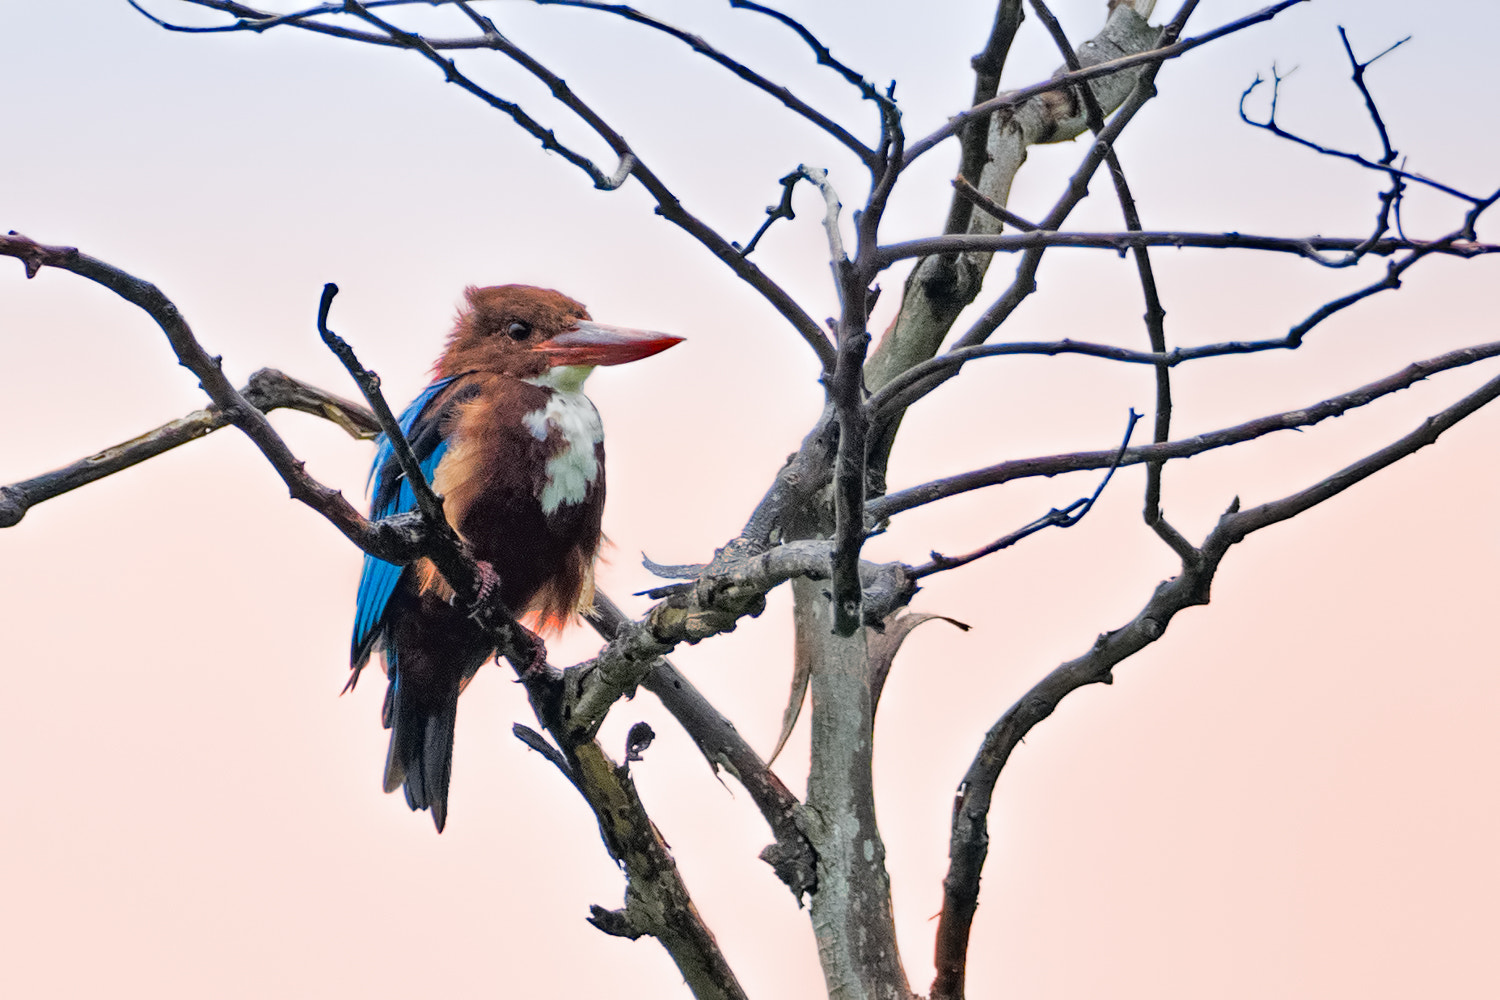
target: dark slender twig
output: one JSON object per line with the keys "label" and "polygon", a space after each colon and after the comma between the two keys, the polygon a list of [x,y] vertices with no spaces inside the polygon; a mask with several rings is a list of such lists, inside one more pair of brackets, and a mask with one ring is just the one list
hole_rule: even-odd
{"label": "dark slender twig", "polygon": [[[1310,426],[1408,387],[1436,373],[1457,368],[1500,355],[1500,341],[1458,350],[1407,366],[1396,373],[1304,408],[1264,416],[1238,425],[1176,441],[1129,448],[1118,464],[1132,465],[1150,461],[1180,459],[1251,440],[1279,431]],[[1113,453],[1094,451],[1012,460],[871,499],[867,504],[867,515],[874,523],[909,509],[972,490],[1025,478],[1050,477],[1064,473],[1106,468],[1114,459]]]}
{"label": "dark slender twig", "polygon": [[1009,547],[1029,536],[1050,527],[1067,528],[1077,524],[1091,510],[1111,479],[1125,453],[1137,422],[1143,416],[1131,408],[1127,430],[1114,459],[1091,496],[1076,500],[1064,508],[1054,508],[1045,515],[981,548],[963,556],[951,557],[932,551],[930,562],[911,569],[908,575],[915,580],[935,573],[958,568]]}
{"label": "dark slender twig", "polygon": [[563,753],[549,742],[542,734],[521,723],[513,723],[512,728],[513,735],[529,748],[537,752],[554,765],[577,788],[577,781],[567,760]]}
{"label": "dark slender twig", "polygon": [[[275,14],[230,0],[177,0],[181,2],[232,15],[239,19],[229,24],[203,27],[182,25],[166,21],[145,10],[136,0],[126,0],[141,14],[163,29],[174,32],[194,34],[240,32],[260,33],[277,27],[288,26],[331,37],[386,47],[405,47],[402,42],[384,34],[359,30],[316,20],[320,17],[347,13],[343,2],[324,4],[285,14]],[[429,38],[427,43],[438,50],[457,50],[486,48],[490,45],[483,38]],[[454,3],[458,0],[368,0],[362,5],[370,9],[416,5],[428,6]]]}
{"label": "dark slender twig", "polygon": [[875,152],[842,126],[804,102],[786,87],[771,80],[730,57],[698,36],[682,30],[626,5],[601,3],[593,0],[533,0],[536,4],[575,7],[612,14],[663,33],[685,43],[696,52],[724,67],[746,82],[775,98],[791,111],[807,120],[842,144],[868,165],[874,164]]}
{"label": "dark slender twig", "polygon": [[1036,231],[1039,227],[991,199],[961,175],[953,180],[952,184],[959,199],[982,210],[1005,223],[1023,231]]}
{"label": "dark slender twig", "polygon": [[[778,219],[794,220],[795,216],[792,199],[796,184],[805,177],[800,169],[781,177],[778,182],[783,188],[781,200],[777,205],[767,206],[766,211],[767,218],[748,242],[740,251],[743,256],[748,256],[754,249],[760,240]],[[739,244],[733,244],[738,250]]]}
{"label": "dark slender twig", "polygon": [[1201,559],[1185,567],[1181,575],[1158,586],[1142,611],[1125,626],[1100,635],[1087,653],[1054,669],[1016,702],[987,733],[955,796],[949,854],[951,863],[943,884],[944,895],[935,948],[936,975],[932,997],[962,997],[966,956],[982,871],[988,849],[987,818],[996,782],[1010,755],[1032,728],[1051,715],[1064,697],[1083,686],[1113,682],[1113,667],[1162,637],[1175,615],[1186,608],[1208,604],[1212,579],[1228,550],[1251,533],[1309,509],[1430,444],[1453,425],[1500,396],[1500,378],[1496,378],[1428,420],[1410,434],[1298,493],[1241,512],[1237,499],[1200,546]]}
{"label": "dark slender twig", "polygon": [[1320,251],[1352,250],[1368,245],[1368,252],[1384,257],[1408,249],[1466,258],[1500,252],[1500,244],[1471,242],[1450,238],[1429,241],[1387,238],[1369,244],[1366,238],[1340,237],[1280,237],[1232,232],[1220,233],[1177,231],[1103,232],[1058,232],[1044,226],[1033,231],[1013,234],[954,234],[922,238],[881,246],[877,259],[882,268],[902,260],[944,253],[967,252],[1012,252],[1058,248],[1111,250],[1121,255],[1137,247],[1234,249],[1293,254],[1332,268],[1343,268],[1344,264],[1321,257]]}
{"label": "dark slender twig", "polygon": [[1273,70],[1272,89],[1273,94],[1269,115],[1265,121],[1257,121],[1249,116],[1244,106],[1251,95],[1265,80],[1258,75],[1242,94],[1239,104],[1239,115],[1246,124],[1267,131],[1280,138],[1313,150],[1322,155],[1342,159],[1402,180],[1423,185],[1473,205],[1479,204],[1483,199],[1466,193],[1420,174],[1399,169],[1389,163],[1372,161],[1361,155],[1328,147],[1283,129],[1276,121],[1275,113],[1280,84],[1284,78]]}
{"label": "dark slender twig", "polygon": [[1061,74],[1046,81],[1006,93],[956,114],[943,126],[919,140],[908,145],[904,158],[906,166],[951,136],[973,119],[986,117],[999,110],[1016,106],[1037,95],[1139,66],[1159,66],[1164,61],[1176,58],[1204,44],[1271,19],[1290,7],[1310,0],[1282,0],[1255,13],[1194,37],[1102,63],[1074,72]]}
{"label": "dark slender twig", "polygon": [[891,101],[884,95],[860,73],[833,57],[831,50],[800,22],[786,14],[750,0],[728,0],[732,8],[748,10],[768,17],[788,27],[802,39],[814,53],[817,63],[829,67],[858,89],[863,97],[883,107]]}
{"label": "dark slender twig", "polygon": [[433,530],[448,530],[448,525],[443,510],[443,499],[433,491],[396,418],[381,392],[381,380],[378,374],[363,367],[347,342],[328,327],[329,312],[339,289],[335,283],[325,283],[320,301],[317,318],[317,328],[323,341],[346,368],[360,389],[376,418],[414,497],[417,508]]}
{"label": "dark slender twig", "polygon": [[[613,174],[607,174],[589,158],[558,141],[552,130],[543,126],[523,110],[520,105],[502,98],[480,85],[460,70],[453,59],[444,56],[420,35],[405,31],[376,15],[365,5],[354,0],[345,0],[344,6],[347,11],[383,31],[395,42],[422,55],[441,69],[447,82],[452,83],[509,117],[519,126],[539,141],[544,149],[556,153],[585,172],[597,188],[611,190],[620,186],[629,170],[621,153],[622,167]],[[496,32],[485,36],[490,45],[519,62],[524,54]]]}

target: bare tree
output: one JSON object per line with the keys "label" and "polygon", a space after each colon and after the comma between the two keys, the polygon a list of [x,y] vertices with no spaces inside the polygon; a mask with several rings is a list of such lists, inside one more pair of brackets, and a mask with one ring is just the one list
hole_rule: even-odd
{"label": "bare tree", "polygon": [[[679,229],[768,303],[811,353],[825,394],[822,412],[739,530],[703,563],[648,566],[661,580],[648,613],[632,618],[601,595],[589,620],[607,641],[598,655],[563,669],[527,670],[531,649],[443,520],[440,499],[419,489],[420,513],[371,522],[336,490],[314,478],[264,414],[285,407],[327,418],[361,439],[384,433],[407,468],[417,468],[378,382],[338,335],[332,285],[323,297],[318,328],[364,391],[367,407],[268,369],[237,389],[170,299],[146,279],[40,233],[0,237],[0,253],[20,260],[29,278],[51,267],[94,281],[150,315],[209,397],[211,406],[71,466],[0,489],[0,525],[16,526],[33,506],[232,424],[246,434],[292,492],[362,550],[399,565],[429,557],[487,627],[524,682],[540,728],[516,721],[515,736],[550,760],[592,808],[607,850],[627,876],[623,906],[593,909],[592,923],[607,934],[658,939],[696,997],[745,996],[637,791],[629,768],[651,744],[650,727],[635,727],[618,763],[597,739],[606,715],[641,686],[658,696],[713,767],[734,776],[761,812],[773,842],[760,854],[810,916],[829,997],[906,998],[915,995],[900,953],[873,778],[875,714],[896,654],[909,633],[944,609],[908,610],[923,580],[966,568],[1041,533],[1078,524],[1102,497],[1141,486],[1144,523],[1178,563],[1127,619],[1101,622],[1099,632],[974,735],[974,760],[958,780],[934,951],[933,999],[963,997],[996,782],[1016,746],[1074,690],[1111,681],[1118,665],[1164,637],[1177,612],[1208,603],[1216,573],[1233,548],[1256,532],[1307,512],[1422,449],[1500,395],[1500,376],[1452,397],[1418,427],[1288,493],[1248,506],[1229,495],[1215,524],[1197,535],[1168,519],[1167,467],[1287,430],[1308,430],[1436,375],[1500,356],[1500,340],[1427,356],[1343,391],[1213,430],[1177,434],[1172,390],[1178,373],[1267,352],[1296,351],[1347,310],[1369,309],[1431,261],[1493,254],[1476,230],[1500,189],[1472,191],[1406,167],[1367,76],[1402,41],[1391,38],[1368,52],[1341,34],[1351,76],[1378,150],[1364,155],[1288,128],[1278,116],[1283,74],[1247,82],[1239,110],[1245,122],[1379,181],[1365,228],[1342,235],[1216,231],[1148,228],[1137,205],[1116,142],[1153,98],[1165,67],[1224,37],[1255,28],[1301,4],[1290,0],[1202,29],[1188,27],[1196,0],[1152,24],[1154,0],[1109,0],[1091,37],[1071,40],[1043,0],[1001,0],[975,66],[971,105],[923,134],[909,133],[896,84],[872,80],[798,20],[760,3],[730,4],[783,30],[866,104],[863,121],[842,121],[721,46],[631,7],[575,0],[540,4],[583,9],[614,30],[667,37],[763,93],[864,168],[859,181],[804,162],[786,174],[759,230],[737,242],[675,193],[688,164],[664,164],[625,137],[632,127],[565,83],[566,55],[541,57],[513,42],[497,23],[505,11],[463,1],[367,0],[270,11],[227,0],[131,5],[170,31],[193,33],[310,32],[346,44],[414,52],[606,193],[640,187],[659,217]],[[893,489],[891,462],[910,408],[947,390],[958,373],[1022,355],[1083,358],[1151,374],[1148,441],[1131,409],[1089,449],[1032,455],[1017,428],[981,430],[1014,458]],[[796,660],[775,759],[808,701],[812,749],[807,790],[799,797],[666,657],[679,647],[719,636],[765,608],[767,594],[784,583],[793,592]],[[1169,333],[1155,249],[1290,255],[1311,268],[1359,275],[1288,326],[1251,339]],[[1102,251],[1129,261],[1145,322],[1084,337],[1009,339],[1000,332],[1033,294],[1044,258]],[[868,559],[865,545],[910,513],[985,488],[1066,474],[1092,477],[1068,501],[1007,526],[969,553]],[[838,313],[824,323],[755,252],[765,236],[796,221],[794,206],[820,212]],[[930,158],[959,157],[948,214],[919,239],[885,236],[891,203]],[[1012,186],[1035,147],[1090,135],[1044,213],[1027,217],[1012,209]],[[1001,91],[1000,81],[1022,20],[1033,17],[1047,30],[1063,67],[1051,78]],[[506,60],[546,88],[551,104],[525,107],[487,79],[485,59]],[[1103,231],[1067,227],[1089,190],[1112,192],[1120,223]],[[878,337],[869,329],[882,275],[909,266],[893,320]],[[1401,213],[1416,190],[1449,206],[1446,226],[1413,233]],[[201,25],[178,23],[185,5],[220,15]],[[996,253],[1016,261],[1013,273],[987,281]]]}

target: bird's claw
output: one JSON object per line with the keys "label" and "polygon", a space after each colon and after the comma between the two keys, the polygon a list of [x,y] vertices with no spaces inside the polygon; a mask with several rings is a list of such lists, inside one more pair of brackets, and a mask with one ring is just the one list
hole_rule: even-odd
{"label": "bird's claw", "polygon": [[475,565],[478,572],[479,584],[475,600],[476,605],[483,604],[500,585],[501,581],[493,566],[488,561],[476,560]]}

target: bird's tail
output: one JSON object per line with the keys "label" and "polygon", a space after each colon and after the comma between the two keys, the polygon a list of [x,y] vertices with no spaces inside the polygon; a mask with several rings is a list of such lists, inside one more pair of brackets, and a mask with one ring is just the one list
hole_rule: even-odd
{"label": "bird's tail", "polygon": [[398,672],[393,671],[383,710],[383,720],[391,735],[385,769],[384,788],[389,793],[404,785],[406,799],[412,810],[429,809],[439,834],[445,827],[459,685],[455,682],[449,690],[434,694],[430,691],[414,692],[402,688]]}

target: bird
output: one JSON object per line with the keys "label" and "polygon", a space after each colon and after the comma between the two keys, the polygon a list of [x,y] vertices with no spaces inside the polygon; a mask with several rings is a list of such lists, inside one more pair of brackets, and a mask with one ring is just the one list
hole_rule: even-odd
{"label": "bird", "polygon": [[[581,389],[594,366],[621,364],[649,357],[681,342],[681,336],[595,324],[582,304],[555,290],[514,284],[468,288],[430,383],[400,415],[398,423],[433,490],[444,498],[444,515],[474,558],[486,586],[497,582],[501,601],[535,633],[557,633],[592,603],[605,493],[603,430],[597,410]],[[429,559],[402,567],[366,554],[358,587],[347,692],[378,648],[388,681],[381,718],[390,735],[383,782],[387,794],[401,787],[412,810],[428,809],[439,834],[445,828],[457,706],[460,693],[485,662],[499,655],[491,634],[480,628]],[[372,520],[416,509],[415,497],[384,434],[370,472]]]}

